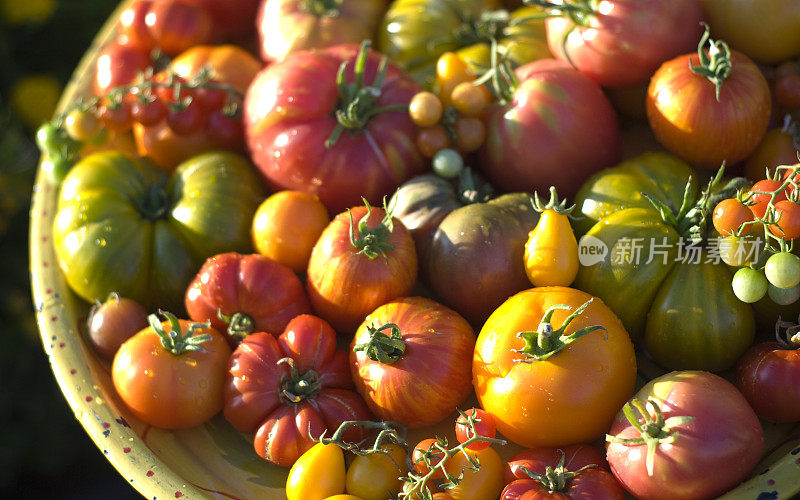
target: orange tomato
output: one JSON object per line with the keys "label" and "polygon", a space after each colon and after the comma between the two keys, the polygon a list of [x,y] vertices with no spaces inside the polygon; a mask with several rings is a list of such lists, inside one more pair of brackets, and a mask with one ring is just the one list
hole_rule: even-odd
{"label": "orange tomato", "polygon": [[[560,446],[591,441],[605,432],[619,409],[633,393],[636,376],[636,360],[633,345],[622,323],[612,311],[599,300],[584,292],[566,287],[539,287],[520,292],[511,297],[494,311],[485,323],[477,339],[473,362],[473,380],[475,391],[482,408],[494,416],[498,431],[504,436],[522,446]],[[551,350],[537,351],[537,331],[546,330],[543,319],[553,306],[564,305],[569,309],[554,309],[549,324],[557,335],[567,317],[591,299],[588,307],[565,327],[564,334],[569,335],[588,327],[599,325],[606,329],[592,331],[564,346],[549,357],[537,359],[532,355]],[[557,346],[562,336],[551,335],[543,344]],[[528,332],[529,343],[517,335],[521,332]]]}
{"label": "orange tomato", "polygon": [[[154,426],[167,429],[180,429],[194,427],[207,421],[222,409],[226,369],[231,350],[223,336],[213,328],[200,328],[189,334],[190,325],[199,325],[170,315],[170,320],[160,323],[165,335],[180,330],[177,341],[173,338],[174,344],[184,344],[168,350],[162,343],[162,336],[151,326],[159,320],[151,316],[151,325],[139,332],[121,345],[114,358],[112,366],[112,378],[115,389],[128,408],[140,419]],[[200,335],[208,335],[209,339],[197,343],[203,350],[188,350],[180,337],[199,340]]]}
{"label": "orange tomato", "polygon": [[251,232],[255,249],[260,253],[292,269],[298,274],[306,271],[311,252],[318,238],[330,221],[327,210],[316,195],[299,191],[285,190],[274,193],[258,207],[253,219]]}
{"label": "orange tomato", "polygon": [[503,475],[504,461],[492,447],[477,451],[465,450],[471,457],[479,462],[480,466],[477,471],[470,469],[471,465],[465,453],[458,453],[449,459],[445,466],[449,474],[458,477],[463,471],[463,477],[460,483],[454,488],[447,490],[447,494],[456,500],[494,500],[498,498],[504,486]]}
{"label": "orange tomato", "polygon": [[180,54],[172,61],[170,67],[177,75],[187,79],[196,74],[198,70],[205,66],[211,70],[213,80],[230,84],[239,92],[244,94],[255,75],[262,67],[261,62],[255,57],[241,47],[234,45],[223,45],[217,46],[199,45],[191,48]]}

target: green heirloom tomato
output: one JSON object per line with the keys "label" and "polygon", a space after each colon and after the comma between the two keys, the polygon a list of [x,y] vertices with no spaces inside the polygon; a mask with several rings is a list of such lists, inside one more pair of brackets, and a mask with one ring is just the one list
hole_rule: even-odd
{"label": "green heirloom tomato", "polygon": [[53,231],[56,256],[68,284],[79,296],[88,301],[106,298],[112,291],[147,305],[181,310],[185,289],[205,259],[216,254],[229,251],[248,252],[251,246],[249,230],[254,212],[266,193],[254,169],[245,159],[232,153],[218,152],[205,153],[185,161],[169,176],[148,160],[130,157],[118,152],[104,151],[88,156],[73,167],[61,185]]}
{"label": "green heirloom tomato", "polygon": [[[494,11],[498,3],[494,0],[395,0],[390,6],[379,29],[378,49],[395,61],[423,85],[431,86],[434,79],[436,62],[439,56],[446,52],[455,52],[466,61],[473,73],[489,68],[491,37],[496,38],[500,46],[506,49],[509,58],[516,66],[533,60],[552,56],[547,45],[543,19],[530,19],[536,14],[540,14],[540,9],[532,7],[523,7],[510,14],[506,11]],[[510,25],[511,20],[523,19],[527,20]]]}
{"label": "green heirloom tomato", "polygon": [[[720,188],[720,179],[714,179],[710,196],[698,196],[692,181],[686,181],[693,172],[681,162],[672,161],[668,155],[647,154],[619,166],[600,172],[581,188],[578,203],[590,225],[579,245],[581,264],[574,286],[600,298],[619,316],[632,338],[642,343],[656,362],[669,369],[692,369],[720,371],[731,367],[754,339],[755,324],[752,306],[736,299],[731,286],[732,273],[723,261],[715,238],[708,228],[714,196],[724,196],[730,186]],[[650,195],[657,207],[645,195]]]}
{"label": "green heirloom tomato", "polygon": [[637,207],[647,209],[654,208],[642,193],[649,194],[676,211],[680,208],[686,184],[693,171],[686,162],[671,154],[658,152],[647,152],[627,160],[614,167],[598,172],[585,182],[576,195],[574,202],[582,218],[576,219],[573,224],[577,234],[585,234],[598,220],[621,209]]}

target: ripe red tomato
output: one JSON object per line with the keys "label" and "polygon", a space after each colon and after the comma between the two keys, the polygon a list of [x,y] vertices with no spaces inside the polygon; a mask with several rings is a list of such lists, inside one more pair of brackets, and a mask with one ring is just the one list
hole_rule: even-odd
{"label": "ripe red tomato", "polygon": [[777,201],[774,205],[777,224],[768,226],[771,233],[780,238],[790,241],[800,237],[800,204],[788,199]]}
{"label": "ripe red tomato", "polygon": [[752,229],[752,225],[741,226],[745,223],[753,220],[753,214],[748,207],[744,205],[741,201],[735,198],[729,198],[718,203],[714,209],[712,216],[712,221],[715,229],[721,235],[736,235],[741,228],[741,235],[749,234]]}
{"label": "ripe red tomato", "polygon": [[[360,396],[352,391],[353,384],[348,367],[347,352],[336,349],[336,333],[323,319],[311,315],[300,315],[291,320],[282,334],[278,337],[262,332],[248,336],[239,345],[230,357],[224,395],[224,416],[240,432],[255,434],[254,445],[256,452],[264,459],[281,466],[290,466],[307,450],[315,444],[314,438],[318,438],[324,431],[332,432],[344,421],[370,420],[369,411]],[[342,437],[349,442],[357,442],[365,437],[361,426],[352,426]]]}
{"label": "ripe red tomato", "polygon": [[143,329],[121,345],[114,358],[112,366],[112,378],[115,389],[125,404],[136,417],[156,427],[168,429],[180,429],[193,427],[204,423],[220,411],[223,406],[223,389],[225,382],[225,369],[231,351],[222,335],[217,331],[202,324],[181,320],[170,314],[165,314],[167,321],[160,322],[154,314],[149,317],[150,326]]}
{"label": "ripe red tomato", "polygon": [[[470,408],[459,415],[456,421],[455,428],[456,439],[463,444],[475,435],[490,438],[495,438],[496,434],[496,426],[493,417],[482,409],[476,408]],[[465,447],[472,450],[480,450],[491,446],[491,443],[487,441],[475,441]],[[474,434],[471,430],[468,423],[470,418],[474,418]]]}
{"label": "ripe red tomato", "polygon": [[[437,448],[437,439],[431,438],[427,438],[418,442],[413,449],[411,459],[414,468],[417,473],[422,476],[426,475],[431,471],[431,467],[435,467],[443,457],[444,453]],[[438,469],[432,474],[431,479],[438,479],[444,477],[442,469]],[[430,462],[430,468],[428,465]]]}
{"label": "ripe red tomato", "polygon": [[[681,55],[663,64],[653,75],[647,91],[646,106],[647,118],[656,138],[665,148],[698,167],[717,170],[723,161],[730,165],[746,158],[753,152],[765,135],[771,114],[771,100],[769,86],[760,69],[745,55],[733,50],[726,55],[726,46],[716,44],[713,49],[718,51],[717,60],[729,56],[731,68],[719,85],[719,89],[706,77],[693,71],[690,66],[698,68],[702,64],[697,53]],[[725,65],[718,62],[719,69]],[[706,51],[701,45],[699,51]]]}
{"label": "ripe red tomato", "polygon": [[[607,459],[615,476],[629,492],[639,498],[673,500],[713,498],[739,484],[755,466],[761,457],[764,446],[763,430],[755,413],[735,386],[721,377],[708,372],[698,371],[675,371],[652,380],[641,389],[631,401],[638,401],[639,409],[632,409],[631,417],[638,420],[635,427],[623,410],[618,413],[610,429],[607,447]],[[649,445],[641,442],[643,426],[648,428]],[[653,406],[648,401],[654,402],[660,408],[660,414],[656,413]]]}
{"label": "ripe red tomato", "polygon": [[338,214],[325,228],[313,248],[308,264],[306,287],[314,311],[329,322],[340,332],[352,333],[371,311],[390,300],[410,293],[417,280],[418,264],[414,241],[407,229],[399,220],[388,216],[384,210],[376,207],[362,206]]}
{"label": "ripe red tomato", "polygon": [[194,321],[210,321],[212,326],[219,331],[227,331],[229,343],[235,346],[243,337],[254,332],[266,332],[277,335],[285,329],[290,320],[299,315],[311,312],[310,304],[301,281],[290,269],[260,254],[245,255],[236,253],[224,253],[208,258],[186,290],[185,303],[188,314]]}
{"label": "ripe red tomato", "polygon": [[145,15],[144,23],[156,47],[168,55],[176,55],[194,46],[210,42],[212,26],[214,21],[209,12],[202,8],[182,0],[170,0],[168,1],[157,1],[152,4]]}
{"label": "ripe red tomato", "polygon": [[517,68],[516,76],[520,83],[511,95],[507,96],[507,104],[497,103],[490,105],[483,114],[487,137],[479,151],[481,171],[495,187],[504,191],[547,192],[554,185],[562,196],[571,197],[591,174],[617,163],[620,157],[620,136],[616,113],[598,85],[566,63],[551,59],[542,59]]}
{"label": "ripe red tomato", "polygon": [[782,346],[776,342],[764,342],[751,347],[742,357],[737,364],[736,383],[759,417],[772,422],[800,422],[800,350],[790,344]]}
{"label": "ripe red tomato", "polygon": [[213,21],[211,34],[214,41],[220,42],[239,41],[247,41],[253,38],[253,26],[260,0],[181,0],[185,3],[197,6],[205,10]]}
{"label": "ripe red tomato", "polygon": [[601,85],[611,87],[627,87],[646,84],[662,62],[689,51],[696,47],[702,33],[703,12],[699,0],[612,0],[597,3],[585,17],[583,25],[577,24],[567,15],[548,18],[546,22],[548,44],[551,51],[556,57],[573,63],[577,69]]}
{"label": "ripe red tomato", "polygon": [[104,96],[113,88],[131,83],[138,75],[151,65],[151,61],[149,51],[133,45],[128,45],[112,42],[101,49],[97,60],[93,85],[94,94],[98,96]]}
{"label": "ripe red tomato", "polygon": [[[333,214],[359,204],[362,197],[374,205],[409,178],[423,171],[426,164],[415,143],[417,130],[406,109],[413,96],[421,90],[420,86],[393,63],[388,62],[384,80],[377,79],[381,56],[373,51],[366,55],[362,77],[364,87],[360,93],[346,86],[356,84],[354,66],[367,53],[353,45],[341,45],[325,49],[293,53],[282,61],[268,66],[256,76],[245,97],[244,112],[245,134],[252,158],[273,190],[294,189],[316,194]],[[337,74],[342,64],[346,64],[342,85],[337,85]],[[351,107],[355,94],[363,95],[358,105]],[[372,115],[379,108],[399,106]]]}
{"label": "ripe red tomato", "polygon": [[590,498],[623,500],[628,497],[624,489],[613,476],[603,454],[592,446],[581,444],[561,448],[549,447],[540,447],[527,449],[511,458],[507,463],[504,475],[507,484],[499,500],[515,500],[556,499],[561,500]]}
{"label": "ripe red tomato", "polygon": [[381,419],[398,421],[411,428],[423,427],[439,422],[451,414],[470,392],[471,382],[470,360],[476,336],[469,323],[454,311],[429,299],[420,297],[407,297],[390,301],[372,311],[357,331],[350,345],[350,358],[351,370],[356,387],[373,412]]}

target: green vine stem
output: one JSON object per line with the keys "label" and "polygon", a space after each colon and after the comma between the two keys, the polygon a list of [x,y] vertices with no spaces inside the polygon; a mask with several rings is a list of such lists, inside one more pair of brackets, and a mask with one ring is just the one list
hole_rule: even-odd
{"label": "green vine stem", "polygon": [[367,213],[360,219],[357,225],[358,231],[358,235],[356,238],[356,224],[353,219],[352,212],[348,210],[350,221],[349,235],[351,244],[358,250],[355,254],[363,254],[370,259],[375,259],[380,255],[387,259],[387,253],[395,248],[389,240],[393,230],[393,220],[392,209],[386,205],[386,199],[383,200],[384,217],[378,225],[372,228],[367,227],[367,223],[371,214],[371,207],[367,199],[361,198],[367,209]]}
{"label": "green vine stem", "polygon": [[229,316],[223,314],[221,308],[217,312],[217,317],[228,325],[226,333],[236,340],[240,341],[253,332],[255,327],[255,322],[250,316],[242,312],[237,312]]}
{"label": "green vine stem", "polygon": [[759,223],[763,227],[765,242],[763,253],[770,254],[785,251],[792,251],[793,242],[787,242],[785,238],[775,234],[769,228],[776,228],[780,231],[780,214],[774,206],[780,193],[786,193],[789,200],[796,203],[800,202],[800,184],[798,180],[800,176],[800,164],[791,166],[787,165],[778,166],[772,176],[767,175],[767,179],[783,181],[772,191],[750,191],[737,195],[747,207],[756,203],[754,199],[755,195],[770,196],[763,217],[754,216],[753,220],[744,223],[738,228],[736,235],[742,235],[748,226],[758,227]]}
{"label": "green vine stem", "polygon": [[[698,45],[697,53],[699,58],[699,65],[694,65],[690,59],[689,63],[689,67],[692,72],[707,79],[714,84],[716,100],[719,101],[721,86],[732,70],[731,52],[728,46],[724,41],[718,40],[712,40],[710,37],[710,28],[707,23],[703,22],[702,24],[705,30]],[[709,45],[708,53],[704,48],[707,42]]]}
{"label": "green vine stem", "polygon": [[[317,438],[312,439],[324,444],[334,444],[344,450],[362,456],[373,454],[384,454],[397,466],[398,471],[402,471],[402,465],[398,464],[386,448],[390,444],[395,444],[408,451],[407,436],[407,429],[402,423],[393,421],[345,421],[340,424],[330,438],[325,437],[326,431]],[[369,446],[366,446],[369,441],[368,437],[356,443],[351,443],[344,440],[344,434],[352,427],[359,427],[366,429],[379,430]]]}
{"label": "green vine stem", "polygon": [[169,324],[169,331],[166,330],[156,314],[150,314],[147,319],[149,324],[153,331],[157,334],[162,345],[167,351],[174,355],[178,356],[190,351],[199,352],[208,352],[202,346],[203,343],[211,340],[211,335],[206,333],[205,334],[195,335],[196,331],[210,328],[210,322],[200,323],[190,323],[188,329],[183,335],[179,319],[173,314],[159,309],[159,314],[165,318]]}
{"label": "green vine stem", "polygon": [[[369,339],[367,342],[355,345],[352,351],[357,352],[363,351],[370,360],[386,364],[391,364],[401,359],[405,352],[406,345],[402,338],[402,334],[400,328],[395,323],[387,323],[377,328],[370,325],[366,326]],[[389,330],[389,334],[384,333],[384,330]]]}
{"label": "green vine stem", "polygon": [[[437,437],[416,461],[412,461],[409,454],[409,474],[401,479],[404,483],[402,492],[398,495],[400,499],[412,499],[431,500],[433,495],[430,486],[432,480],[437,471],[441,471],[446,481],[440,486],[444,489],[451,489],[458,485],[463,478],[464,472],[469,470],[477,472],[480,468],[480,461],[467,452],[467,447],[475,442],[481,441],[493,444],[505,445],[506,441],[502,439],[485,437],[477,434],[475,428],[476,418],[464,422],[469,428],[467,432],[469,438],[465,441],[454,446],[450,447],[446,438]],[[469,465],[464,467],[457,476],[448,471],[446,467],[448,461],[459,453],[463,453]],[[414,464],[424,463],[429,471],[425,474],[415,474]]]}
{"label": "green vine stem", "polygon": [[567,346],[591,332],[599,330],[607,331],[605,327],[598,325],[586,327],[567,335],[565,331],[568,325],[576,318],[584,312],[594,299],[592,298],[576,309],[566,318],[560,328],[554,330],[551,321],[555,310],[571,310],[570,306],[563,304],[553,305],[546,311],[536,331],[525,331],[517,333],[517,337],[524,340],[525,346],[521,349],[512,351],[524,355],[519,361],[527,363],[545,360],[557,354]]}
{"label": "green vine stem", "polygon": [[281,385],[281,396],[288,402],[292,404],[297,404],[315,396],[321,387],[322,379],[315,371],[310,369],[300,373],[297,369],[294,359],[290,357],[285,357],[277,361],[279,365],[286,364],[289,368],[289,376],[282,376]]}
{"label": "green vine stem", "polygon": [[558,3],[548,0],[523,0],[523,5],[544,8],[547,12],[542,16],[537,16],[538,18],[545,17],[566,17],[573,23],[565,33],[561,41],[561,48],[567,62],[573,67],[577,69],[568,52],[567,47],[567,40],[576,27],[580,26],[586,28],[591,27],[591,18],[598,13],[599,0],[564,0]]}
{"label": "green vine stem", "polygon": [[385,80],[388,67],[388,57],[384,56],[380,59],[376,77],[371,85],[365,85],[364,76],[371,43],[368,39],[361,43],[359,51],[356,57],[354,69],[355,82],[345,82],[345,74],[350,63],[346,61],[339,66],[337,76],[337,85],[339,93],[339,105],[334,114],[337,124],[325,142],[326,147],[330,148],[337,142],[342,133],[346,130],[353,132],[362,130],[374,116],[387,111],[408,111],[408,106],[403,104],[379,106],[378,101],[382,94],[382,87]]}
{"label": "green vine stem", "polygon": [[569,471],[565,466],[565,455],[563,449],[557,449],[560,454],[560,458],[555,468],[547,465],[544,474],[538,473],[524,466],[515,467],[515,470],[522,471],[530,478],[537,481],[551,493],[565,493],[570,480],[580,473],[590,468],[597,468],[598,464],[588,464],[574,471]]}
{"label": "green vine stem", "polygon": [[[606,442],[621,444],[625,446],[638,446],[643,445],[647,446],[646,465],[648,475],[653,477],[654,471],[655,454],[659,445],[673,443],[679,434],[675,427],[692,421],[695,417],[687,416],[677,416],[664,419],[662,411],[657,401],[649,398],[646,404],[634,398],[623,406],[623,413],[628,421],[640,435],[634,438],[621,438],[606,434]],[[652,411],[652,415],[648,410],[648,405]]]}

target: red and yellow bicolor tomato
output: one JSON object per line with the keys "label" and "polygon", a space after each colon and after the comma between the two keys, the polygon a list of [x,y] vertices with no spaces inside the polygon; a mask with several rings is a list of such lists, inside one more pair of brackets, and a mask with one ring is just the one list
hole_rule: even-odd
{"label": "red and yellow bicolor tomato", "polygon": [[482,328],[476,343],[472,367],[475,392],[482,407],[495,417],[498,430],[502,435],[523,446],[559,446],[592,441],[607,429],[615,414],[633,392],[636,376],[636,361],[633,345],[621,322],[613,312],[598,299],[582,291],[565,287],[541,287],[523,291],[511,297],[493,312]]}

